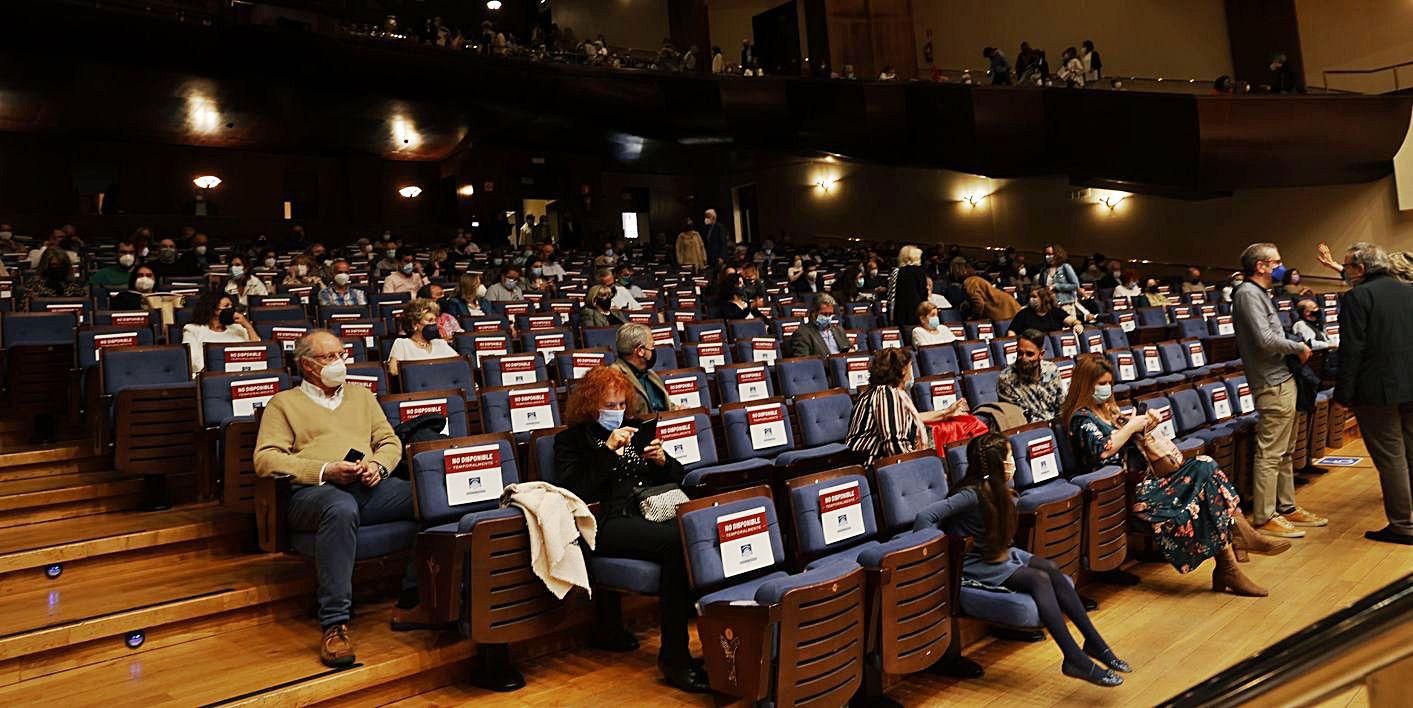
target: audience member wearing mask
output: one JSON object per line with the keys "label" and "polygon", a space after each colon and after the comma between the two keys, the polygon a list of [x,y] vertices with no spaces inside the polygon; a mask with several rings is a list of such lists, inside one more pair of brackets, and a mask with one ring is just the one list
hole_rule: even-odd
{"label": "audience member wearing mask", "polygon": [[[913,530],[936,528],[972,538],[975,542],[963,557],[962,575],[970,581],[991,587],[1000,587],[1032,598],[1041,620],[1062,652],[1062,674],[1105,687],[1120,686],[1124,681],[1116,672],[1131,672],[1131,667],[1114,653],[1090,619],[1070,579],[1051,561],[1013,546],[1018,520],[1015,492],[1009,487],[1017,466],[1010,443],[1003,434],[989,432],[972,439],[967,445],[967,473],[947,498],[924,507],[914,521]],[[1084,639],[1083,648],[1075,642],[1066,624],[1067,616]]]}
{"label": "audience member wearing mask", "polygon": [[1059,244],[1048,244],[1044,250],[1045,267],[1039,272],[1035,282],[1037,286],[1051,289],[1059,306],[1064,309],[1069,310],[1073,308],[1081,282],[1072,266],[1068,261],[1068,253]]}
{"label": "audience member wearing mask", "polygon": [[541,259],[543,267],[543,276],[557,283],[563,281],[567,274],[552,244],[543,244],[541,247]]}
{"label": "audience member wearing mask", "polygon": [[254,327],[244,314],[236,310],[230,296],[218,291],[206,291],[197,302],[192,312],[192,322],[183,327],[182,344],[188,348],[193,377],[204,369],[204,344],[211,343],[258,341],[259,336]]}
{"label": "audience member wearing mask", "polygon": [[521,284],[521,269],[514,265],[509,265],[502,270],[498,281],[487,288],[485,299],[494,302],[519,302],[524,301],[524,294]]}
{"label": "audience member wearing mask", "polygon": [[47,238],[27,253],[31,268],[38,268],[41,257],[46,250],[53,249],[58,250],[63,253],[72,265],[76,265],[80,263],[79,253],[62,247],[65,236],[62,229],[53,229]]}
{"label": "audience member wearing mask", "polygon": [[1302,299],[1294,305],[1298,318],[1291,329],[1302,341],[1313,350],[1327,349],[1333,346],[1325,333],[1323,315],[1318,304],[1313,299]]}
{"label": "audience member wearing mask", "polygon": [[[635,501],[635,490],[682,481],[682,465],[664,452],[661,441],[654,439],[641,448],[632,443],[641,417],[628,413],[630,400],[636,398],[633,375],[609,366],[594,367],[571,388],[564,415],[566,429],[554,437],[554,464],[562,485],[585,502],[601,504],[596,551],[606,555],[641,559],[661,564],[658,615],[661,641],[657,664],[670,685],[685,692],[707,692],[711,688],[701,665],[693,660],[688,648],[692,605],[678,525],[645,521]],[[616,603],[598,603],[596,622],[588,641],[594,646],[620,652],[638,643],[624,627]]]}
{"label": "audience member wearing mask", "polygon": [[901,332],[908,332],[919,324],[917,320],[917,309],[919,304],[928,300],[929,291],[925,274],[922,267],[922,250],[916,246],[906,245],[899,250],[898,267],[892,274],[889,283],[889,315],[893,324],[899,328]]}
{"label": "audience member wearing mask", "polygon": [[1079,319],[1059,306],[1054,293],[1049,288],[1038,287],[1031,289],[1027,306],[1019,311],[1011,321],[1008,329],[1009,333],[1019,333],[1028,330],[1037,330],[1041,332],[1051,332],[1064,329],[1071,329],[1077,333],[1082,330],[1082,324]]}
{"label": "audience member wearing mask", "polygon": [[942,411],[919,412],[913,402],[910,393],[913,382],[912,367],[912,350],[904,348],[887,348],[875,353],[869,367],[869,384],[861,392],[852,413],[845,443],[848,447],[866,458],[865,464],[872,465],[880,458],[933,447],[928,423],[968,413],[965,399],[960,399],[953,405]]}
{"label": "audience member wearing mask", "polygon": [[596,268],[604,268],[611,269],[616,266],[619,260],[619,254],[614,248],[612,244],[605,243],[602,251],[599,255],[595,257],[593,263]]}
{"label": "audience member wearing mask", "polygon": [[912,329],[912,342],[914,347],[941,344],[948,344],[957,341],[954,333],[941,323],[937,306],[930,301],[919,304],[917,308],[917,314],[920,324]]}
{"label": "audience member wearing mask", "polygon": [[969,265],[963,264],[961,273],[964,277],[963,285],[973,318],[995,320],[1011,320],[1021,309],[1019,302],[1012,296],[994,285],[984,277],[980,275]]}
{"label": "audience member wearing mask", "polygon": [[1196,267],[1189,267],[1186,271],[1184,279],[1181,288],[1181,292],[1186,295],[1196,293],[1205,293],[1206,285],[1203,281],[1201,275],[1201,270]]}
{"label": "audience member wearing mask", "polygon": [[43,297],[87,297],[88,291],[83,283],[72,276],[72,263],[63,250],[57,247],[44,248],[36,263],[35,270],[25,279],[24,288],[27,300]]}
{"label": "audience member wearing mask", "polygon": [[1240,272],[1236,272],[1229,277],[1228,284],[1221,289],[1221,298],[1222,302],[1230,304],[1233,298],[1233,293],[1245,280],[1244,274]]}
{"label": "audience member wearing mask", "polygon": [[809,308],[809,320],[796,329],[787,340],[785,348],[789,357],[825,356],[849,352],[852,348],[843,327],[839,325],[836,313],[838,304],[834,298],[826,294],[820,294]]}
{"label": "audience member wearing mask", "polygon": [[306,252],[310,260],[311,266],[311,273],[319,278],[322,283],[326,285],[332,282],[333,270],[332,266],[334,259],[323,244],[317,242],[310,245]]}
{"label": "audience member wearing mask", "polygon": [[397,271],[388,275],[384,278],[383,293],[415,293],[426,285],[427,281],[420,271],[419,267],[412,254],[403,254]]}
{"label": "audience member wearing mask", "polygon": [[769,323],[771,319],[759,309],[759,303],[748,299],[744,290],[738,285],[730,289],[727,299],[721,306],[721,318],[727,320],[761,319]]}
{"label": "audience member wearing mask", "polygon": [[618,271],[616,280],[613,276],[612,271],[602,270],[598,272],[599,284],[611,287],[613,294],[613,308],[628,311],[635,311],[642,308],[639,299],[643,297],[642,290],[632,282],[634,271],[631,266],[623,265]]}
{"label": "audience member wearing mask", "polygon": [[137,266],[130,275],[127,290],[116,294],[111,297],[109,303],[109,309],[113,311],[133,311],[151,309],[147,304],[147,300],[155,291],[157,281],[155,273],[151,267],[145,264]]}
{"label": "audience member wearing mask", "polygon": [[117,244],[116,252],[117,262],[97,270],[89,277],[88,285],[113,290],[126,287],[129,282],[131,274],[137,264],[136,248],[131,242],[124,240]]}
{"label": "audience member wearing mask", "polygon": [[381,248],[381,258],[373,264],[373,274],[378,277],[387,277],[391,274],[400,272],[402,265],[402,261],[399,257],[398,243],[388,239]]}
{"label": "audience member wearing mask", "polygon": [[216,261],[213,254],[209,253],[208,237],[203,233],[196,233],[190,237],[190,248],[181,254],[174,269],[174,274],[187,277],[204,276],[209,269],[211,263]]}
{"label": "audience member wearing mask", "polygon": [[1396,275],[1404,264],[1390,265],[1403,254],[1393,254],[1376,245],[1360,242],[1348,247],[1340,267],[1341,277],[1354,287],[1342,296],[1339,316],[1341,341],[1340,363],[1334,395],[1335,401],[1351,407],[1358,421],[1363,439],[1379,475],[1387,524],[1382,530],[1364,532],[1366,539],[1413,546],[1413,481],[1408,456],[1413,453],[1413,369],[1406,356],[1413,351],[1413,287]]}
{"label": "audience member wearing mask", "polygon": [[452,274],[452,268],[448,260],[448,251],[444,248],[437,248],[432,250],[424,268],[424,275],[428,281],[440,281],[449,279]]}
{"label": "audience member wearing mask", "polygon": [[682,231],[678,234],[675,244],[675,253],[678,266],[689,267],[695,272],[699,272],[707,266],[707,256],[704,244],[701,236],[695,228],[693,221],[689,218],[686,222]]}
{"label": "audience member wearing mask", "polygon": [[766,286],[759,276],[759,268],[753,263],[747,263],[741,269],[741,286],[745,293],[748,300],[753,301],[767,297]]}
{"label": "audience member wearing mask", "polygon": [[1017,330],[1013,327],[1012,332],[1019,332],[1017,339],[1017,353],[1015,361],[1003,370],[998,379],[997,394],[999,400],[1022,408],[1029,423],[1048,422],[1059,416],[1065,397],[1065,391],[1056,364],[1043,359],[1045,336],[1043,331],[1031,328]]}
{"label": "audience member wearing mask", "polygon": [[1160,284],[1158,280],[1152,277],[1145,279],[1142,294],[1136,304],[1137,307],[1165,307],[1174,304],[1173,300],[1163,294],[1160,290]]}
{"label": "audience member wearing mask", "polygon": [[942,294],[937,292],[934,287],[934,280],[930,277],[926,278],[927,300],[940,310],[943,309],[951,309],[953,306],[949,300]]}
{"label": "audience member wearing mask", "polygon": [[323,286],[323,282],[315,271],[315,263],[311,257],[303,253],[294,257],[287,269],[282,285],[289,287],[313,287],[318,288]]}
{"label": "audience member wearing mask", "polygon": [[224,287],[224,292],[235,297],[239,305],[243,307],[249,307],[249,297],[254,296],[263,297],[269,294],[268,288],[260,278],[254,277],[247,260],[244,256],[235,255],[231,257],[229,265],[229,277]]}
{"label": "audience member wearing mask", "polygon": [[819,274],[817,266],[814,261],[805,260],[803,270],[789,285],[790,292],[797,294],[819,293],[823,291],[823,281]]}
{"label": "audience member wearing mask", "polygon": [[183,270],[183,266],[179,262],[179,254],[174,240],[170,238],[164,238],[159,241],[157,250],[154,258],[149,258],[148,261],[160,278],[180,277],[188,275]]}
{"label": "audience member wearing mask", "polygon": [[480,275],[468,273],[460,277],[454,294],[446,299],[441,305],[443,312],[455,317],[476,316],[485,316],[485,311],[481,302],[487,290],[482,283]]}
{"label": "audience member wearing mask", "polygon": [[330,306],[365,306],[367,302],[366,294],[363,289],[351,286],[351,265],[346,259],[336,259],[330,268],[331,272],[331,283],[319,291],[318,299],[319,305]]}
{"label": "audience member wearing mask", "polygon": [[715,268],[718,262],[726,258],[728,244],[724,228],[717,222],[717,212],[713,209],[707,209],[704,213],[704,231],[702,235],[707,259],[707,267]]}
{"label": "audience member wearing mask", "polygon": [[1208,558],[1216,558],[1212,587],[1215,592],[1229,591],[1240,596],[1264,597],[1269,593],[1241,572],[1234,550],[1273,556],[1291,548],[1288,541],[1266,538],[1249,523],[1240,508],[1238,493],[1212,459],[1205,454],[1181,463],[1179,467],[1166,475],[1155,474],[1139,448],[1139,437],[1155,430],[1162,420],[1156,411],[1124,416],[1113,396],[1114,370],[1101,355],[1079,356],[1061,415],[1081,462],[1080,471],[1092,471],[1106,465],[1124,465],[1133,460],[1131,469],[1149,469],[1149,473],[1134,490],[1133,513],[1151,526],[1158,549],[1180,574],[1193,571]]}
{"label": "audience member wearing mask", "polygon": [[633,387],[628,396],[627,406],[628,416],[635,418],[644,418],[656,412],[666,411],[672,409],[664,384],[654,368],[657,357],[650,327],[641,324],[629,323],[618,328],[615,340],[616,361],[608,365],[626,375]]}
{"label": "audience member wearing mask", "polygon": [[829,292],[836,301],[842,303],[848,303],[871,298],[871,292],[868,298],[864,298],[860,292],[863,282],[861,271],[856,267],[851,267],[846,269],[834,282]]}
{"label": "audience member wearing mask", "polygon": [[1124,270],[1122,276],[1122,283],[1114,289],[1113,296],[1116,298],[1122,297],[1135,298],[1142,296],[1143,290],[1140,284],[1139,274],[1135,269]]}
{"label": "audience member wearing mask", "polygon": [[443,338],[438,327],[438,320],[441,313],[440,308],[435,302],[425,299],[414,299],[405,307],[400,319],[406,335],[395,340],[387,356],[388,373],[398,376],[399,362],[455,357],[459,355]]}
{"label": "audience member wearing mask", "polygon": [[1084,284],[1095,284],[1104,278],[1104,272],[1098,264],[1091,263],[1086,266],[1084,271],[1079,274],[1080,281]]}
{"label": "audience member wearing mask", "polygon": [[1302,284],[1302,280],[1300,272],[1295,269],[1287,269],[1284,276],[1281,280],[1281,284],[1277,294],[1289,297],[1298,297],[1312,295],[1313,291],[1309,287]]}
{"label": "audience member wearing mask", "polygon": [[611,287],[600,284],[594,284],[588,291],[586,299],[579,311],[579,319],[581,328],[593,328],[616,327],[629,321],[622,311],[612,307],[613,291]]}
{"label": "audience member wearing mask", "polygon": [[438,305],[440,309],[436,322],[439,332],[439,336],[443,339],[451,341],[455,334],[465,331],[461,326],[456,316],[448,312],[446,307],[451,301],[446,295],[445,287],[437,283],[430,283],[417,292],[417,298],[428,300]]}
{"label": "audience member wearing mask", "polygon": [[1122,269],[1122,264],[1116,260],[1109,260],[1105,265],[1104,274],[1096,284],[1096,287],[1103,289],[1114,289],[1122,285],[1124,281]]}

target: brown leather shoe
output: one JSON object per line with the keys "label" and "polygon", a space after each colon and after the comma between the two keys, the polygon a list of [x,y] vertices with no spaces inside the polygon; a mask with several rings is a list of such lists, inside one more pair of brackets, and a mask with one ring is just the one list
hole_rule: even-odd
{"label": "brown leather shoe", "polygon": [[1235,595],[1252,597],[1264,597],[1268,595],[1268,591],[1255,583],[1242,573],[1237,563],[1232,547],[1228,545],[1215,557],[1216,563],[1212,579],[1212,589],[1216,592],[1221,592],[1229,590]]}
{"label": "brown leather shoe", "polygon": [[1257,531],[1250,523],[1243,514],[1237,512],[1232,515],[1233,523],[1233,530],[1231,541],[1238,562],[1247,562],[1247,551],[1263,555],[1277,555],[1290,549],[1291,545],[1289,541],[1282,538],[1267,536]]}
{"label": "brown leather shoe", "polygon": [[1295,510],[1281,515],[1291,524],[1298,527],[1322,527],[1328,525],[1328,519],[1321,517],[1302,508],[1297,506]]}
{"label": "brown leather shoe", "polygon": [[320,654],[321,661],[327,666],[334,668],[342,668],[350,666],[355,663],[354,645],[348,633],[348,628],[346,624],[339,624],[328,627],[324,630],[321,643]]}

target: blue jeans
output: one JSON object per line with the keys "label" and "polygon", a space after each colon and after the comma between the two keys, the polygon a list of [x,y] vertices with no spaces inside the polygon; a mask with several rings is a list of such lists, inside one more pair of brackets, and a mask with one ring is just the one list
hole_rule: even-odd
{"label": "blue jeans", "polygon": [[[295,488],[289,499],[287,519],[292,531],[316,533],[315,556],[317,583],[318,617],[322,628],[349,622],[352,601],[352,576],[356,555],[357,533],[361,524],[377,524],[414,518],[411,488],[406,480],[389,478],[370,488],[357,483],[342,487],[331,483]],[[410,559],[403,583],[403,589],[415,588],[415,570]]]}

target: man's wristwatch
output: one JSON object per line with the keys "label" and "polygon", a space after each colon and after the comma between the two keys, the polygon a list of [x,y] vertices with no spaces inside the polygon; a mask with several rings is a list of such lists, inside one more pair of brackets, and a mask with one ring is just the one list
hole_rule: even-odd
{"label": "man's wristwatch", "polygon": [[380,480],[385,480],[389,478],[390,472],[380,463],[373,460],[371,464],[376,465],[379,475]]}

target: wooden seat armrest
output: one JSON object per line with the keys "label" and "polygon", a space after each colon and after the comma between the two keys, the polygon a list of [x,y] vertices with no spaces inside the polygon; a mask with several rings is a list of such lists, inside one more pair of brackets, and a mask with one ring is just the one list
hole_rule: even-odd
{"label": "wooden seat armrest", "polygon": [[257,476],[255,480],[255,508],[258,539],[261,550],[268,553],[278,553],[288,551],[288,531],[286,517],[289,499],[292,492],[293,475],[277,474],[269,477]]}
{"label": "wooden seat armrest", "polygon": [[415,551],[417,580],[421,606],[429,613],[430,621],[438,623],[451,623],[461,619],[462,585],[466,559],[470,551],[472,533],[451,531],[423,531],[417,537]]}
{"label": "wooden seat armrest", "polygon": [[744,602],[740,603],[714,603],[702,609],[697,624],[708,676],[714,691],[753,704],[766,698],[769,694],[775,625],[779,622],[779,606]]}

